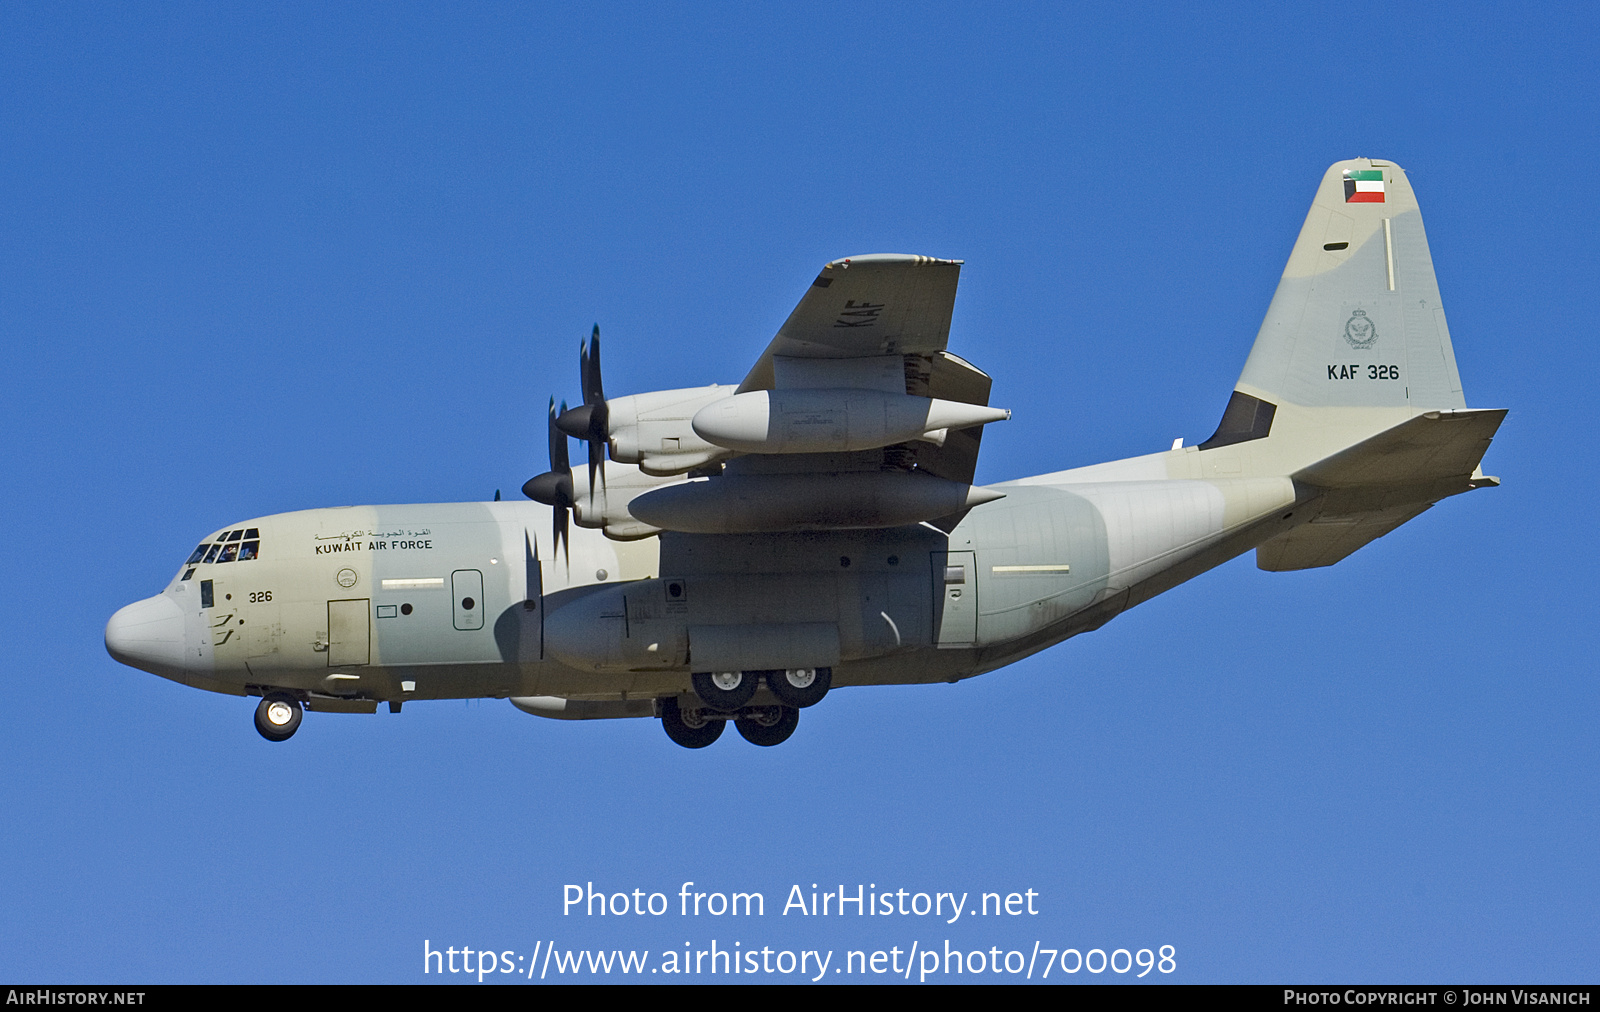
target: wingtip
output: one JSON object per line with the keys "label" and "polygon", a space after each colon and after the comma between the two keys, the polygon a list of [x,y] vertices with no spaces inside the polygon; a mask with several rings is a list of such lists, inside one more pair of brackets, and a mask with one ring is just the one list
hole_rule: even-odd
{"label": "wingtip", "polygon": [[897,253],[878,253],[857,255],[836,259],[824,265],[824,270],[846,269],[854,265],[886,264],[953,265],[958,266],[963,264],[964,260],[945,259],[920,255]]}

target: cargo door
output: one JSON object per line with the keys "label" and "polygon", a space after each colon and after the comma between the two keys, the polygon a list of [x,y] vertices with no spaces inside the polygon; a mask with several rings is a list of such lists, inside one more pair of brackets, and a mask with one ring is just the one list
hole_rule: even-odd
{"label": "cargo door", "polygon": [[976,642],[977,614],[975,553],[971,551],[931,553],[932,570],[935,587],[934,599],[935,607],[934,623],[936,645],[941,648],[970,647]]}
{"label": "cargo door", "polygon": [[329,642],[328,653],[328,666],[356,666],[369,664],[370,651],[370,599],[328,601]]}
{"label": "cargo door", "polygon": [[452,573],[451,579],[454,629],[466,631],[483,629],[484,624],[484,585],[481,570],[459,570]]}

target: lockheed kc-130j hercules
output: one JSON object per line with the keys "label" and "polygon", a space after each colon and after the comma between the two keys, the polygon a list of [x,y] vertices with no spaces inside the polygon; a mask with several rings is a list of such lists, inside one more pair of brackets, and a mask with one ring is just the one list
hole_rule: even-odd
{"label": "lockheed kc-130j hercules", "polygon": [[[902,255],[866,255],[828,262],[741,384],[606,397],[597,331],[580,355],[583,404],[549,412],[549,469],[523,486],[531,501],[327,508],[241,521],[205,538],[160,594],[120,609],[106,626],[106,647],[117,660],[198,688],[260,698],[254,723],[269,740],[289,739],[309,711],[368,712],[421,699],[504,697],[531,714],[564,719],[655,717],[681,746],[709,746],[730,722],[755,745],[777,745],[834,686],[955,681],[995,669],[1103,624],[1124,610],[1253,548],[1260,569],[1280,571],[1331,565],[1452,495],[1496,483],[1478,467],[1505,411],[1467,409],[1419,210],[1406,174],[1395,164],[1361,158],[1332,165],[1324,177],[1216,433],[1200,445],[980,487],[972,482],[982,432],[1010,412],[989,406],[990,377],[946,348],[961,261]],[[586,443],[585,460],[569,463],[569,437]]]}

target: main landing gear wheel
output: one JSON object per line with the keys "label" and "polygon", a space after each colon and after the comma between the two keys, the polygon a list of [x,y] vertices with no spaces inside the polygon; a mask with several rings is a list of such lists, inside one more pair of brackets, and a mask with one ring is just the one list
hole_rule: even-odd
{"label": "main landing gear wheel", "polygon": [[265,695],[256,709],[254,719],[256,729],[267,740],[277,742],[286,740],[294,735],[301,723],[303,714],[299,701],[286,693],[276,692]]}
{"label": "main landing gear wheel", "polygon": [[715,742],[724,730],[725,720],[707,717],[697,709],[690,708],[686,713],[680,706],[676,697],[667,697],[662,702],[661,718],[664,729],[671,740],[685,748],[703,748]]}
{"label": "main landing gear wheel", "polygon": [[759,746],[775,746],[788,739],[797,727],[799,716],[799,709],[787,706],[753,707],[747,715],[736,720],[737,731],[749,742]]}
{"label": "main landing gear wheel", "polygon": [[769,689],[778,699],[789,707],[802,708],[814,705],[822,700],[831,686],[831,667],[819,667],[814,669],[808,668],[770,671],[765,674]]}
{"label": "main landing gear wheel", "polygon": [[694,673],[691,677],[693,688],[702,701],[715,709],[725,712],[737,711],[746,705],[755,693],[760,681],[759,673],[754,672],[728,671]]}

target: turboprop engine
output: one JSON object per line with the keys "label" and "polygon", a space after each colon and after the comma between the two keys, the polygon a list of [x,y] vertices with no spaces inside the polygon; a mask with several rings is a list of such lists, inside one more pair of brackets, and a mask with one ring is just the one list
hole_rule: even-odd
{"label": "turboprop engine", "polygon": [[636,465],[647,475],[662,476],[680,474],[730,456],[726,449],[699,436],[692,427],[692,419],[709,404],[729,398],[736,389],[730,385],[712,385],[706,387],[658,391],[608,399],[607,404],[607,433],[612,461]]}
{"label": "turboprop engine", "polygon": [[693,432],[711,444],[740,452],[769,454],[849,452],[872,449],[909,441],[924,440],[942,444],[946,430],[967,428],[1010,418],[1010,410],[879,390],[849,389],[786,388],[754,391],[717,399],[699,410],[692,419]]}

